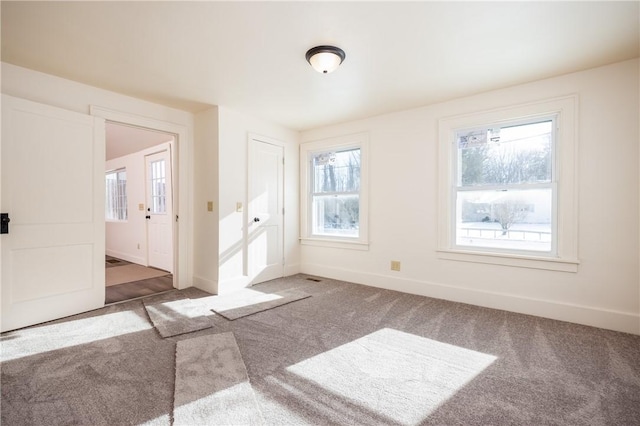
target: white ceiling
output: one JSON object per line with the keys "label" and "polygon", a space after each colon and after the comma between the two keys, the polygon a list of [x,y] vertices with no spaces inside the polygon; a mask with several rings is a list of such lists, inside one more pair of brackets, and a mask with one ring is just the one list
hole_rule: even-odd
{"label": "white ceiling", "polygon": [[[222,105],[301,130],[414,107],[638,57],[640,48],[640,2],[237,2],[1,2],[2,61],[195,112],[209,105]],[[346,51],[346,60],[336,72],[324,76],[316,72],[305,62],[305,51],[319,44],[335,44]]]}
{"label": "white ceiling", "polygon": [[174,136],[166,133],[120,124],[107,122],[106,125],[106,160],[117,158],[133,153],[170,141],[174,141]]}

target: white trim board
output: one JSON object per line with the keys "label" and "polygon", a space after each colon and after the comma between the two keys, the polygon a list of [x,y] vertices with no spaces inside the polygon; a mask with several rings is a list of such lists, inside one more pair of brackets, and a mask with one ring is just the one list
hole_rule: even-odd
{"label": "white trim board", "polygon": [[315,264],[305,263],[300,266],[301,273],[346,281],[369,286],[479,306],[574,323],[633,334],[640,335],[640,314],[617,311],[559,302],[516,296],[502,293],[482,291],[426,281],[376,274],[366,273],[358,271]]}
{"label": "white trim board", "polygon": [[173,239],[174,243],[174,253],[177,251],[177,258],[174,254],[174,264],[173,270],[174,287],[180,289],[190,287],[195,279],[192,272],[192,259],[193,235],[190,228],[193,221],[191,204],[193,195],[192,171],[193,165],[192,157],[193,149],[193,140],[186,125],[165,121],[94,105],[90,105],[90,115],[103,118],[108,121],[116,122],[169,133],[176,136],[172,158],[174,174],[173,185],[175,195],[173,214],[179,216],[178,222],[174,229]]}

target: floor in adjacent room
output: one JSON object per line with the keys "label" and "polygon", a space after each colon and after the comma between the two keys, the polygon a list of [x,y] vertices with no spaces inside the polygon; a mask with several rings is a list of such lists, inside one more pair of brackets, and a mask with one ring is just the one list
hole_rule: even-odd
{"label": "floor in adjacent room", "polygon": [[[106,256],[106,269],[107,281],[105,303],[109,304],[165,292],[173,289],[173,277],[170,273],[152,268],[148,268],[120,259],[110,256]],[[123,268],[124,266],[128,272],[124,274],[119,274],[118,284],[110,284],[109,274],[115,272],[114,268]],[[119,272],[125,269],[118,269]]]}

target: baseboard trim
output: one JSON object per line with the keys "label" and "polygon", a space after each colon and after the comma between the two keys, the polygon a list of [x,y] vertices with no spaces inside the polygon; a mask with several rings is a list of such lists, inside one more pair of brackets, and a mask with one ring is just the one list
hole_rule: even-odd
{"label": "baseboard trim", "polygon": [[284,276],[291,276],[300,273],[300,266],[299,262],[294,264],[286,264],[284,268]]}
{"label": "baseboard trim", "polygon": [[210,280],[194,275],[193,278],[193,286],[199,289],[212,294],[218,294],[218,282]]}
{"label": "baseboard trim", "polygon": [[147,266],[144,258],[132,255],[122,252],[106,249],[106,255],[137,264],[144,266]]}
{"label": "baseboard trim", "polygon": [[631,313],[525,297],[502,293],[484,291],[437,283],[358,271],[315,264],[301,264],[300,271],[307,274],[326,277],[370,286],[474,305],[580,324],[633,334],[640,335],[640,315]]}

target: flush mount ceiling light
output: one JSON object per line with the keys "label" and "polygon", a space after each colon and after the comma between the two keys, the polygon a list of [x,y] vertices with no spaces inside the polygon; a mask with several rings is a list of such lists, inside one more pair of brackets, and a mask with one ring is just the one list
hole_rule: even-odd
{"label": "flush mount ceiling light", "polygon": [[306,59],[316,71],[326,74],[335,71],[344,60],[346,56],[343,50],[334,46],[317,46],[308,50],[305,55]]}

